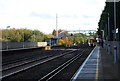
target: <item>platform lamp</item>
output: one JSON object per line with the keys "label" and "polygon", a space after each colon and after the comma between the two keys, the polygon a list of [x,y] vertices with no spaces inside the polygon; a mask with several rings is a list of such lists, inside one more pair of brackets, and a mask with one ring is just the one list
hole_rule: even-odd
{"label": "platform lamp", "polygon": [[[6,40],[8,40],[8,31],[6,33]],[[7,44],[6,46],[8,47],[6,47],[8,51],[9,46],[8,45],[8,41],[7,41],[6,45]],[[7,25],[6,30],[11,27],[9,25],[8,27]]]}

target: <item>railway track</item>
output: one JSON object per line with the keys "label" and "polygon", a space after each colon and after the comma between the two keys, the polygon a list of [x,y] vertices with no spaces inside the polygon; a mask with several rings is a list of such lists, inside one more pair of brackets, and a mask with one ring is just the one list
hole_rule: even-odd
{"label": "railway track", "polygon": [[82,54],[78,54],[67,61],[61,65],[59,66],[55,69],[46,75],[44,76],[40,79],[37,81],[49,81],[51,79],[60,72],[67,67],[76,60],[83,55],[83,53],[85,50],[80,53]]}
{"label": "railway track", "polygon": [[57,58],[63,56],[72,52],[74,51],[68,51],[70,52],[66,52],[62,54],[58,55],[52,55],[46,56],[42,58],[35,59],[33,60],[25,61],[22,63],[9,67],[6,67],[2,66],[4,67],[2,71],[2,75],[4,75],[0,78],[4,78],[12,75],[20,72],[31,68],[36,66],[47,62]]}
{"label": "railway track", "polygon": [[[3,70],[3,76],[0,78],[4,80],[2,81],[16,80],[20,80],[20,81],[25,79],[25,80],[29,79],[27,80],[43,81],[50,81],[48,80],[52,81],[56,79],[62,79],[59,77],[63,77],[62,74],[69,73],[70,71],[70,75],[71,74],[68,81],[70,80],[70,77],[72,77],[77,70],[90,52],[93,48],[90,48],[86,47],[86,48],[79,50],[74,50],[65,52],[67,53],[60,54],[56,56],[54,56],[46,57],[40,60],[32,61],[16,67],[17,66]],[[68,72],[65,72],[65,69],[69,68],[71,68],[69,67],[73,65],[76,68],[73,73],[72,71],[71,73],[71,70]],[[79,64],[75,65],[74,64],[78,63]],[[80,60],[79,61],[79,62],[76,61]],[[86,52],[89,51],[88,53]],[[69,75],[64,75],[67,76]]]}
{"label": "railway track", "polygon": [[[33,58],[37,56],[34,55],[30,55],[32,56],[28,56],[21,58],[11,61],[5,62],[2,63],[2,66],[15,63],[20,62],[26,60],[32,59]],[[8,59],[10,58],[5,58]]]}
{"label": "railway track", "polygon": [[[56,55],[54,54],[47,54],[49,55],[45,54],[43,55],[39,54],[35,55],[36,54],[29,56],[27,58],[27,56],[24,58],[20,58],[22,59],[18,58],[18,59],[11,62],[3,63],[2,66],[2,70],[1,68],[0,73],[2,71],[16,67],[27,64],[28,63],[34,62],[35,61],[40,60],[54,56]],[[65,52],[68,52],[66,51],[62,52],[61,51],[60,54],[61,54]],[[57,52],[53,50],[54,52],[52,53],[56,53]],[[13,56],[13,58],[14,58],[14,57]],[[9,58],[8,57],[8,59],[9,59]],[[59,54],[59,53],[58,53],[58,54]]]}
{"label": "railway track", "polygon": [[[43,51],[38,51],[38,52],[28,52],[28,53],[21,53],[19,54],[16,52],[16,54],[12,54],[8,56],[4,56],[8,54],[5,54],[3,53],[3,56],[2,56],[2,67],[3,65],[8,65],[8,64],[11,64],[16,62],[20,62],[24,60],[28,60],[28,59],[36,58],[36,57],[40,57],[40,56],[46,56],[47,54],[49,55],[50,54],[52,55],[52,54],[59,53],[60,52],[60,53],[64,53],[65,51],[61,52],[61,51],[56,51],[56,50],[53,50],[51,51],[50,49],[49,51],[44,51],[44,50]],[[52,52],[52,53],[51,53]]]}
{"label": "railway track", "polygon": [[17,67],[30,63],[40,60],[48,58],[53,56],[55,55],[50,55],[46,56],[40,57],[33,59],[35,57],[27,58],[26,58],[22,60],[17,61],[10,63],[2,65],[2,71],[3,71]]}
{"label": "railway track", "polygon": [[65,63],[63,65],[61,69],[60,67],[57,71],[56,69],[56,72],[49,76],[38,80],[41,81],[45,81],[43,80],[48,81],[71,81],[73,76],[82,64],[91,51],[92,49],[89,50],[88,48],[87,50],[85,50],[81,53],[80,54],[75,56],[75,59],[74,57]]}

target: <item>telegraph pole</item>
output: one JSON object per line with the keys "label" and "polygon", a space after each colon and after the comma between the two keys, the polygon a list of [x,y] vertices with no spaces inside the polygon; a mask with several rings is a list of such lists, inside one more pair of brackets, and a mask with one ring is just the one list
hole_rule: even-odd
{"label": "telegraph pole", "polygon": [[56,38],[58,38],[58,19],[57,21],[58,17],[56,13]]}
{"label": "telegraph pole", "polygon": [[58,20],[57,19],[58,17],[56,13],[56,36],[57,40],[56,41],[56,46],[58,43]]}

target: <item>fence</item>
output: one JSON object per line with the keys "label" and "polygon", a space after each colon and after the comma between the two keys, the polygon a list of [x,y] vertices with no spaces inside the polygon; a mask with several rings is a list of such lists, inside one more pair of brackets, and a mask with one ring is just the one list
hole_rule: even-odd
{"label": "fence", "polygon": [[43,46],[47,46],[47,42],[0,42],[0,50],[12,49],[25,48],[39,47]]}
{"label": "fence", "polygon": [[[110,42],[105,42],[105,46],[104,44],[105,48],[109,51],[107,52],[112,52],[110,53],[114,54],[115,50],[116,50],[117,57],[116,55],[117,59],[119,59],[120,61],[120,41],[108,41]],[[115,49],[115,47],[116,47],[116,48]]]}

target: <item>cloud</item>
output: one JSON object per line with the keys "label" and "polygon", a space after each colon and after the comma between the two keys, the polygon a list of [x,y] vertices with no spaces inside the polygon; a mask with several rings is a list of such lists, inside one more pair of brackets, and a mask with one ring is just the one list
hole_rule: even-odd
{"label": "cloud", "polygon": [[96,16],[87,15],[83,15],[82,17],[88,19],[92,19],[96,17]]}
{"label": "cloud", "polygon": [[39,17],[45,19],[53,19],[55,17],[48,14],[44,13],[37,13],[33,12],[29,15],[32,17]]}
{"label": "cloud", "polygon": [[65,14],[59,17],[64,18],[78,18],[80,17],[74,14]]}
{"label": "cloud", "polygon": [[43,32],[49,33],[53,31],[52,30],[56,28],[56,12],[58,15],[58,28],[61,29],[65,29],[70,30],[68,29],[78,30],[79,28],[82,29],[97,29],[98,23],[100,16],[101,13],[104,7],[105,3],[106,0],[0,0],[0,19],[1,23],[0,24],[0,28],[5,28],[9,25],[10,25],[12,29],[12,27],[20,28],[24,28],[26,27],[30,29],[38,29]]}

